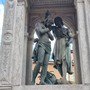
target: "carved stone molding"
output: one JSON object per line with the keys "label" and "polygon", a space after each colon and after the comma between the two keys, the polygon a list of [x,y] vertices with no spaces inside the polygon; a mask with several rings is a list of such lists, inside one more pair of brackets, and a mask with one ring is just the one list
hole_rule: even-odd
{"label": "carved stone molding", "polygon": [[[12,24],[13,24],[14,17],[14,13],[15,1],[13,0],[6,0],[6,5],[5,10],[6,8],[5,15],[6,15],[4,19],[5,23],[4,21],[4,28],[6,28],[8,30],[12,30],[13,26]],[[7,19],[7,17],[8,17],[8,18]]]}
{"label": "carved stone molding", "polygon": [[9,45],[10,44],[12,43],[13,35],[11,29],[9,32],[9,30],[5,32],[3,36],[3,40],[4,44],[8,45],[7,44]]}
{"label": "carved stone molding", "polygon": [[0,82],[3,86],[4,85],[7,84],[5,85],[10,85],[11,83],[11,71],[10,73],[11,69],[10,65],[11,61],[11,51],[12,45],[3,45],[4,50],[1,52],[3,53],[2,56],[1,60],[2,58],[1,67],[1,71],[0,72],[3,72],[1,73]]}
{"label": "carved stone molding", "polygon": [[84,3],[84,0],[77,0],[77,3]]}
{"label": "carved stone molding", "polygon": [[75,0],[30,0],[30,4],[31,8],[39,8],[42,7],[42,8],[46,7],[44,8],[49,7],[61,7],[65,6],[63,7],[68,6],[73,6],[74,5],[73,2]]}
{"label": "carved stone molding", "polygon": [[26,0],[18,0],[18,2],[22,2]]}

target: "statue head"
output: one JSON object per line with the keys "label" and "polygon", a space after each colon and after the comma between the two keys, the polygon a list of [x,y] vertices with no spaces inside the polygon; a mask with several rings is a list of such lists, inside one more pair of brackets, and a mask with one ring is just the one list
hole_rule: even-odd
{"label": "statue head", "polygon": [[62,18],[60,17],[55,17],[54,22],[56,26],[60,27],[64,25],[63,22]]}
{"label": "statue head", "polygon": [[43,24],[47,27],[51,26],[53,24],[53,20],[49,11],[48,9],[45,14],[45,17],[43,21]]}

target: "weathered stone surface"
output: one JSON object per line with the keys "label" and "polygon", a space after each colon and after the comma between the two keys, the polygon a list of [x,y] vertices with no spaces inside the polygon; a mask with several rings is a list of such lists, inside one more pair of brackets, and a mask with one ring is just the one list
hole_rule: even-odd
{"label": "weathered stone surface", "polygon": [[89,71],[90,67],[89,63],[90,64],[89,56],[90,52],[87,50],[89,50],[88,45],[89,47],[87,33],[86,22],[85,9],[85,5],[84,7],[85,3],[86,2],[80,2],[78,3],[77,4],[77,9],[78,23],[78,28],[79,36],[78,34],[79,44],[80,58],[81,69],[82,77],[82,83],[86,84],[90,83],[90,72]]}
{"label": "weathered stone surface", "polygon": [[3,38],[2,39],[1,50],[2,48],[1,52],[2,50],[0,65],[0,85],[6,85],[4,84],[9,85],[11,84],[12,69],[12,54],[13,40],[13,31],[14,23],[13,25],[14,21],[14,19],[15,15],[14,17],[15,12],[15,8],[16,2],[15,0],[6,0],[5,12],[4,17],[4,26],[2,32],[3,30],[2,35]]}
{"label": "weathered stone surface", "polygon": [[[89,61],[90,57],[90,8],[89,10],[90,6],[90,0],[85,0],[85,14],[86,18],[85,16],[86,22],[86,30],[87,38],[86,36],[87,40],[88,48],[87,46],[88,50],[88,56],[87,67],[88,69],[86,69],[88,73],[88,76],[90,76],[90,72],[90,71],[87,70],[90,69],[90,59]],[[88,79],[90,80],[90,77]],[[88,82],[90,83],[90,81]]]}
{"label": "weathered stone surface", "polygon": [[23,60],[24,44],[24,37],[25,21],[25,6],[24,1],[22,2],[17,2],[17,0],[6,0],[6,4],[4,21],[4,25],[2,37],[2,44],[1,49],[2,47],[2,53],[0,61],[0,86],[5,85],[21,85],[22,81],[22,75],[23,77],[22,72],[23,70],[22,71],[23,64]]}
{"label": "weathered stone surface", "polygon": [[11,90],[90,90],[90,85],[39,85],[35,86],[37,85],[34,85],[30,86],[19,86],[13,87],[13,89]]}
{"label": "weathered stone surface", "polygon": [[[32,51],[31,51],[33,47],[33,42],[32,37],[30,37],[27,44],[27,49],[28,47],[27,54],[27,62],[26,75],[26,85],[30,85],[31,84],[32,72]],[[31,36],[32,36],[32,35],[31,34]]]}
{"label": "weathered stone surface", "polygon": [[14,37],[13,44],[14,44],[13,49],[13,60],[12,58],[13,62],[12,66],[13,64],[13,69],[12,73],[13,73],[12,77],[12,81],[13,85],[21,85],[21,84],[23,77],[22,79],[23,70],[23,66],[24,68],[23,63],[23,59],[24,45],[24,37],[25,23],[25,5],[17,2],[16,10],[15,21],[14,33]]}
{"label": "weathered stone surface", "polygon": [[11,87],[0,87],[0,90],[12,90]]}

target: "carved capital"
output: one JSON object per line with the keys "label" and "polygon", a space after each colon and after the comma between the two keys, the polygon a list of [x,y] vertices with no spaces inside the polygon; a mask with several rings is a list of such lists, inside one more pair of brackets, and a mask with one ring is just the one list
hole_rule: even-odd
{"label": "carved capital", "polygon": [[17,5],[20,6],[24,5],[27,6],[27,0],[17,0]]}
{"label": "carved capital", "polygon": [[18,0],[18,2],[22,2],[26,0]]}
{"label": "carved capital", "polygon": [[28,40],[31,41],[33,41],[34,37],[33,34],[29,34],[28,36]]}
{"label": "carved capital", "polygon": [[77,4],[83,4],[84,2],[84,0],[74,0],[74,4],[76,9],[77,9]]}
{"label": "carved capital", "polygon": [[84,0],[77,0],[77,3],[84,3]]}

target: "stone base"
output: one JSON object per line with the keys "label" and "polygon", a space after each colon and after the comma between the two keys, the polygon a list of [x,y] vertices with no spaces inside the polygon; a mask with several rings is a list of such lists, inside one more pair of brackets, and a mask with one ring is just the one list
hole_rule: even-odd
{"label": "stone base", "polygon": [[30,86],[17,86],[13,87],[13,89],[11,90],[90,90],[90,85],[32,85]]}
{"label": "stone base", "polygon": [[0,87],[0,90],[12,90],[12,88],[10,87]]}
{"label": "stone base", "polygon": [[90,84],[88,85],[76,85],[72,84],[74,85],[30,85],[20,86],[6,87],[0,87],[0,90],[90,90]]}

